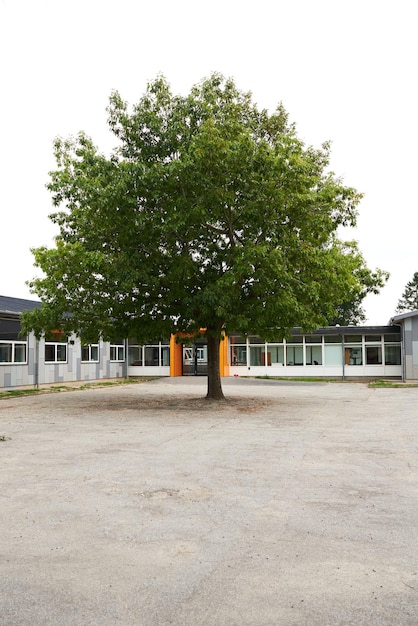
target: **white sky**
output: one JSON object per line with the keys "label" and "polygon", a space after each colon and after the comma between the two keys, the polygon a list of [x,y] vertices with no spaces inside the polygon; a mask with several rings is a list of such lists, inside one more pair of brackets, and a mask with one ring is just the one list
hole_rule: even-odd
{"label": "white sky", "polygon": [[37,275],[29,248],[52,244],[56,230],[47,217],[52,210],[51,198],[45,187],[49,171],[54,168],[51,143],[57,134],[64,137],[84,130],[104,152],[115,144],[106,124],[106,108],[111,90],[116,88],[129,103],[137,102],[147,83],[161,72],[168,78],[174,92],[186,94],[194,84],[215,70],[235,78],[239,89],[251,90],[258,105],[272,110],[282,101],[304,142],[318,147],[324,140],[332,140],[332,170],[364,194],[357,229],[348,236],[358,240],[369,267],[387,269],[392,276],[379,296],[369,296],[365,303],[369,324],[387,324],[407,283],[418,269],[416,244],[418,219],[416,185],[418,130],[418,93],[417,84],[418,39],[416,32],[418,6],[414,0],[273,0],[214,0],[204,3],[197,0],[0,0],[1,118],[0,185],[0,295],[33,298],[24,282]]}

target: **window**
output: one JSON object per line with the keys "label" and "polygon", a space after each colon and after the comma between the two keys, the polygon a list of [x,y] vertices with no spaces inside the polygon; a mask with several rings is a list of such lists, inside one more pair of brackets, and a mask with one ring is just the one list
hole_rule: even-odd
{"label": "window", "polygon": [[267,347],[267,365],[284,365],[284,345],[278,345],[280,346],[268,344]]}
{"label": "window", "polygon": [[381,346],[366,346],[366,364],[375,364],[379,365],[382,364],[382,350]]}
{"label": "window", "polygon": [[110,344],[110,361],[117,362],[123,362],[125,359],[125,348],[123,340],[120,340]]}
{"label": "window", "polygon": [[400,345],[385,345],[384,348],[385,365],[401,365],[401,352]]}
{"label": "window", "polygon": [[[168,367],[170,364],[170,346],[165,344],[166,340],[155,345],[147,345],[143,346],[132,343],[130,339],[128,350],[128,366],[150,366],[154,367],[163,366]],[[117,347],[121,348],[122,346],[118,344]]]}
{"label": "window", "polygon": [[67,362],[67,343],[49,342],[45,342],[45,362]]}
{"label": "window", "polygon": [[[303,346],[296,346],[286,345],[286,364],[292,366],[299,365],[303,365]],[[295,338],[292,338],[292,342],[293,340]]]}
{"label": "window", "polygon": [[129,344],[128,351],[128,365],[133,366],[143,366],[143,348],[139,345]]}
{"label": "window", "polygon": [[250,366],[260,366],[264,365],[264,345],[263,347],[259,346],[250,346],[249,351],[249,356]]}
{"label": "window", "polygon": [[[342,349],[341,345],[333,344],[329,345],[324,345],[324,358],[326,366],[342,366]],[[325,335],[325,343],[327,344],[326,340],[327,338]]]}
{"label": "window", "polygon": [[362,347],[363,346],[359,345],[354,347],[345,347],[345,365],[353,365],[357,366],[363,364],[362,353]]}
{"label": "window", "polygon": [[83,345],[81,349],[81,362],[99,362],[99,348],[98,344],[89,344],[87,345]]}
{"label": "window", "polygon": [[322,365],[322,346],[315,345],[317,346],[306,346],[306,365]]}
{"label": "window", "polygon": [[17,363],[22,364],[27,362],[27,342],[17,342],[13,341],[9,342],[4,341],[0,341],[0,364],[11,363]]}
{"label": "window", "polygon": [[247,365],[247,349],[246,345],[231,345],[231,351],[230,356],[232,365]]}

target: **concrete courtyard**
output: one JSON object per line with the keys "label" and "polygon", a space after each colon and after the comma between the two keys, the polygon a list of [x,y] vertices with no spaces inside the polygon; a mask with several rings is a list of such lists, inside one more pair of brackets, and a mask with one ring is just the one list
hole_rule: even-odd
{"label": "concrete courtyard", "polygon": [[247,626],[418,626],[418,388],[370,389],[363,383],[299,383],[236,379],[224,379],[225,404],[204,401],[206,379],[160,379],[140,384],[0,399],[0,512],[0,625],[5,626],[116,626]]}

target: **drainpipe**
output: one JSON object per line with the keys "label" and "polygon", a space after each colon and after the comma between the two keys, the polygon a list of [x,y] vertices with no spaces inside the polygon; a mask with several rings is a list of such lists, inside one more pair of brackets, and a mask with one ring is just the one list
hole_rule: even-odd
{"label": "drainpipe", "polygon": [[125,339],[124,342],[124,355],[125,357],[123,367],[124,378],[128,379],[128,339]]}
{"label": "drainpipe", "polygon": [[35,338],[35,342],[34,359],[34,382],[35,388],[39,389],[39,340],[36,336]]}
{"label": "drainpipe", "polygon": [[344,382],[345,378],[345,349],[344,336],[345,335],[341,334],[342,342],[342,379]]}

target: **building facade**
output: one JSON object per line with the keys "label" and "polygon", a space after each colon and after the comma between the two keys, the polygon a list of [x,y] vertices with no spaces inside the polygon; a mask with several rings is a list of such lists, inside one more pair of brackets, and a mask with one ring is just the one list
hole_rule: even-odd
{"label": "building facade", "polygon": [[[256,335],[242,336],[233,332],[220,343],[220,376],[308,377],[344,379],[361,379],[384,378],[418,380],[418,311],[392,318],[389,326],[357,326],[321,328],[310,334],[294,329],[289,339],[278,338],[268,342]],[[83,345],[77,337],[65,337],[59,332],[51,333],[39,340],[32,334],[22,338],[20,331],[20,313],[40,306],[39,302],[0,296],[0,388],[7,389],[80,381],[89,381],[139,376],[176,376],[205,375],[207,371],[207,347],[204,340],[195,341],[191,338],[172,337],[149,345],[140,345],[133,339],[124,339],[111,343],[100,340],[96,344]]]}

